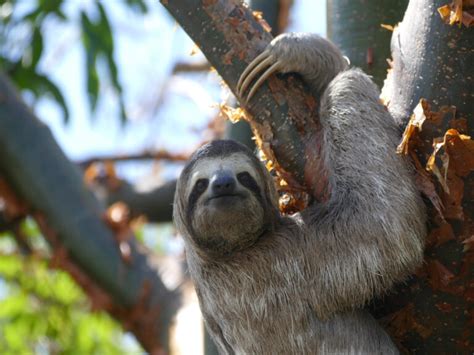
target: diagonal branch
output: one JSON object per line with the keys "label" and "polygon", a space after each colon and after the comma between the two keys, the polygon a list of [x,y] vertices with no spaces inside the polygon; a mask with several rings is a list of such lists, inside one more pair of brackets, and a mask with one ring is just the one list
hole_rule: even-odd
{"label": "diagonal branch", "polygon": [[23,103],[10,83],[4,76],[0,74],[0,169],[18,195],[28,203],[45,236],[55,249],[59,259],[58,266],[70,265],[67,271],[76,270],[76,280],[83,280],[82,287],[92,284],[106,295],[114,305],[108,309],[121,310],[113,313],[124,323],[128,323],[131,329],[145,348],[150,352],[167,349],[168,339],[168,328],[178,306],[177,293],[167,290],[156,271],[148,263],[147,254],[141,250],[133,238],[129,240],[131,258],[128,262],[122,258],[114,235],[101,218],[103,212],[89,191],[85,187],[78,169],[68,160],[55,141],[48,127],[41,123]]}
{"label": "diagonal branch", "polygon": [[[317,115],[317,104],[312,96],[306,93],[301,80],[288,74],[283,80],[277,77],[270,77],[268,81],[245,107],[252,116],[250,123],[257,137],[261,140],[260,145],[267,157],[277,165],[277,170],[291,186],[301,190],[314,186],[313,180],[316,173],[319,177],[316,189],[310,193],[320,200],[328,184],[323,171],[324,166],[321,160],[321,128]],[[266,25],[264,21],[253,16],[252,12],[240,1],[230,0],[205,1],[201,0],[162,0],[161,2],[200,48],[211,64],[222,77],[233,92],[239,77],[249,62],[262,52],[272,39],[271,34],[265,29]],[[307,160],[314,164],[306,164]]]}

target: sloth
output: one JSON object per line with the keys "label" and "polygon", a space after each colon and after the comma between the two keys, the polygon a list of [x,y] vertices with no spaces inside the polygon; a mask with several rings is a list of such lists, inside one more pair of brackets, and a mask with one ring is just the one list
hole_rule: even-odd
{"label": "sloth", "polygon": [[196,289],[206,326],[222,354],[310,354],[345,353],[396,354],[398,350],[389,336],[364,307],[370,300],[387,292],[395,283],[403,281],[422,263],[425,231],[424,205],[414,185],[412,167],[394,152],[399,136],[399,130],[393,119],[380,102],[378,90],[368,76],[358,69],[349,69],[345,58],[331,42],[313,34],[284,34],[274,39],[264,52],[249,64],[239,80],[236,92],[243,102],[248,100],[269,76],[275,73],[299,73],[314,95],[320,99],[319,115],[323,129],[323,151],[325,165],[329,172],[330,196],[327,202],[310,204],[305,210],[290,216],[281,215],[278,208],[278,196],[273,179],[265,167],[247,147],[230,140],[218,140],[205,145],[193,154],[178,179],[174,205],[174,219],[178,230],[184,237],[188,267]]}

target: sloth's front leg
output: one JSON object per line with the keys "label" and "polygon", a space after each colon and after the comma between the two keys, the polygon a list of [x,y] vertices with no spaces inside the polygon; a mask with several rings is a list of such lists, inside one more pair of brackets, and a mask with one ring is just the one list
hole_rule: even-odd
{"label": "sloth's front leg", "polygon": [[301,75],[311,89],[313,94],[317,95],[321,94],[329,82],[340,72],[347,68],[347,61],[333,44],[327,40],[315,34],[293,33],[289,33],[280,35],[273,40],[262,53],[255,58],[247,67],[242,74],[238,82],[236,89],[237,94],[244,103],[250,100],[258,89],[268,77],[275,73],[297,73]]}

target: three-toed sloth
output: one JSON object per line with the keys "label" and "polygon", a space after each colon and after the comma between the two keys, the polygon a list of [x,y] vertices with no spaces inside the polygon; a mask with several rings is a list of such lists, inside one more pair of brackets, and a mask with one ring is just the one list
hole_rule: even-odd
{"label": "three-toed sloth", "polygon": [[262,163],[245,147],[233,141],[214,141],[204,146],[193,155],[179,178],[174,202],[174,219],[180,233],[184,236],[189,270],[195,285],[207,328],[222,353],[255,354],[398,353],[392,340],[363,307],[372,298],[387,291],[397,282],[404,280],[422,262],[425,231],[424,205],[415,188],[411,168],[395,151],[399,136],[398,128],[390,115],[380,102],[378,90],[366,74],[357,69],[348,69],[346,60],[332,43],[316,35],[300,34],[286,34],[276,38],[263,53],[252,62],[242,75],[237,92],[241,98],[255,78],[259,78],[250,91],[250,97],[270,74],[294,72],[301,74],[314,95],[320,98],[320,118],[323,128],[323,147],[324,161],[329,173],[330,197],[327,202],[312,204],[303,212],[290,216],[282,216],[278,209],[278,197],[273,180]]}

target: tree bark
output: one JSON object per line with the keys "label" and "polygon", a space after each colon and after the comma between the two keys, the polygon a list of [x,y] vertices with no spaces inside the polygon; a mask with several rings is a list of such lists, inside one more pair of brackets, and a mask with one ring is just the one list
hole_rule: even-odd
{"label": "tree bark", "polygon": [[168,290],[157,275],[157,271],[148,264],[147,254],[139,248],[133,237],[125,241],[130,251],[127,258],[120,252],[118,238],[106,225],[102,218],[103,212],[91,194],[85,187],[78,169],[65,156],[55,141],[49,129],[36,118],[26,107],[17,95],[15,90],[4,76],[0,76],[0,170],[18,195],[30,206],[30,211],[36,218],[46,238],[52,246],[54,262],[69,271],[91,298],[92,303],[108,311],[134,333],[145,348],[151,352],[162,349],[167,350],[168,340],[168,330],[179,303],[176,292]]}
{"label": "tree bark", "polygon": [[[292,0],[280,0],[276,1],[272,0],[253,0],[249,3],[252,9],[262,12],[264,17],[271,29],[272,36],[276,36],[284,31],[288,20],[289,10],[292,4]],[[225,138],[236,140],[244,144],[252,150],[256,148],[251,129],[249,123],[243,120],[235,123],[227,122]]]}
{"label": "tree bark", "polygon": [[409,0],[381,0],[377,1],[355,0],[327,0],[327,35],[343,52],[350,60],[351,64],[364,70],[367,74],[371,75],[378,86],[382,87],[389,66],[386,60],[390,58],[390,45],[391,31],[382,28],[381,24],[395,26],[402,18]]}
{"label": "tree bark", "polygon": [[473,48],[474,38],[474,31],[470,28],[448,25],[443,22],[437,11],[439,7],[448,3],[443,0],[420,1],[411,1],[405,14],[403,21],[393,35],[391,47],[393,60],[393,70],[384,87],[383,94],[386,98],[391,113],[400,123],[406,123],[418,102],[420,98],[427,98],[436,108],[445,105],[455,105],[459,115],[469,120],[470,134],[474,134],[474,112],[473,108],[474,96],[473,84],[474,76],[474,52]]}
{"label": "tree bark", "polygon": [[[378,308],[379,315],[385,315],[391,332],[404,349],[412,353],[474,353],[474,308],[474,244],[470,239],[474,230],[474,201],[472,192],[474,185],[474,164],[469,162],[474,151],[466,153],[458,145],[459,140],[452,140],[444,146],[445,153],[437,158],[443,161],[440,175],[446,177],[447,190],[433,174],[430,179],[436,183],[436,189],[430,192],[438,195],[444,207],[440,212],[430,205],[430,226],[425,255],[425,264],[411,281],[384,300],[383,305]],[[424,99],[432,106],[423,110],[427,120],[417,132],[418,136],[413,145],[415,163],[420,167],[426,164],[433,151],[434,144],[447,133],[454,138],[457,133],[474,135],[474,94],[473,90],[474,64],[474,31],[469,28],[445,25],[436,9],[447,3],[443,0],[419,0],[410,2],[402,22],[393,34],[392,43],[393,68],[386,81],[383,91],[383,98],[395,119],[402,125],[406,124],[420,99]],[[461,147],[474,147],[474,142],[466,137]]]}
{"label": "tree bark", "polygon": [[[283,80],[273,76],[259,90],[254,97],[245,107],[253,118],[250,122],[254,131],[264,143],[260,145],[267,157],[277,164],[287,181],[291,185],[303,190],[305,186],[313,187],[312,180],[315,170],[323,169],[322,164],[316,166],[306,163],[320,161],[320,141],[316,138],[321,131],[320,123],[317,117],[317,104],[312,96],[306,93],[302,82],[296,77],[289,75]],[[162,3],[201,49],[211,64],[234,92],[239,76],[251,60],[264,50],[273,37],[243,4],[238,0],[223,1],[180,0],[172,1],[161,0]],[[323,199],[327,185],[323,173],[317,190],[310,193],[317,199]]]}

